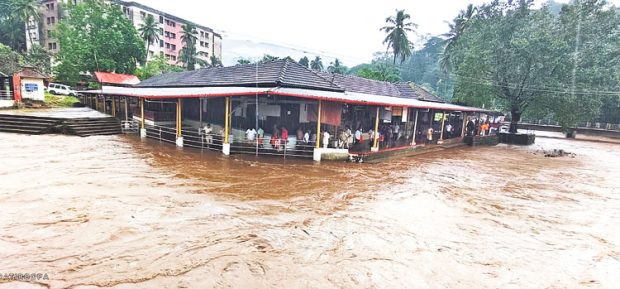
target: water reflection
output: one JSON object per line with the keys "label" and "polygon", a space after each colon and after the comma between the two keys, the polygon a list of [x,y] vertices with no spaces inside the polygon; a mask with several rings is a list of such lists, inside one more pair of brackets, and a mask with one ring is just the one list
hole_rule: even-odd
{"label": "water reflection", "polygon": [[[0,268],[5,272],[47,272],[51,280],[40,283],[0,283],[0,288],[67,288],[160,288],[276,288],[480,288],[615,287],[620,269],[620,219],[620,198],[617,184],[620,156],[617,144],[538,139],[535,147],[460,148],[373,164],[334,163],[248,156],[225,157],[218,153],[205,153],[125,136],[79,138],[66,136],[31,136],[0,134],[0,221]],[[561,148],[578,154],[576,158],[547,158],[534,152],[540,148]]]}

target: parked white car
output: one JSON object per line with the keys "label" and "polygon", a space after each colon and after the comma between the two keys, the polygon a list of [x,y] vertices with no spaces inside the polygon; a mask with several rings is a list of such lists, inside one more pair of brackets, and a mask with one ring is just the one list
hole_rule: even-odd
{"label": "parked white car", "polygon": [[77,92],[76,91],[71,89],[71,87],[62,84],[50,83],[47,89],[49,93],[56,95],[62,95],[77,96]]}

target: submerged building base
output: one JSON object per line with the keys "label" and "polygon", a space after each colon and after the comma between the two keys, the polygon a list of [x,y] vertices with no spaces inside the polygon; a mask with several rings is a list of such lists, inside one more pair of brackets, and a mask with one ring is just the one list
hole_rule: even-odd
{"label": "submerged building base", "polygon": [[335,161],[345,161],[349,159],[349,153],[348,149],[326,148],[315,148],[313,154],[313,160],[316,161],[326,160]]}
{"label": "submerged building base", "polygon": [[498,135],[490,135],[486,136],[465,136],[463,142],[471,146],[487,145],[491,145],[492,146],[496,145],[500,142],[499,139]]}
{"label": "submerged building base", "polygon": [[509,133],[498,133],[499,141],[501,143],[509,144],[526,145],[530,145],[534,144],[535,140],[535,135],[533,134]]}

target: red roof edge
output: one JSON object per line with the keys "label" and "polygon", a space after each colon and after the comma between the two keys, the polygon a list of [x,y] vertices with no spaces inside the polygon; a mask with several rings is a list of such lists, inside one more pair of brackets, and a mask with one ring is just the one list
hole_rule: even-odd
{"label": "red roof edge", "polygon": [[95,72],[95,77],[98,82],[104,84],[112,84],[116,85],[129,86],[138,84],[140,81],[137,76],[133,75],[125,74],[121,74],[105,72]]}

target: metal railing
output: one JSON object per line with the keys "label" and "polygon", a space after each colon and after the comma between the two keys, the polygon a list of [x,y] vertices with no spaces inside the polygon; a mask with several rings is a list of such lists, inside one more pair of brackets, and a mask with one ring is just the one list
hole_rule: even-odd
{"label": "metal railing", "polygon": [[9,90],[0,90],[0,100],[12,100],[13,98],[13,92]]}
{"label": "metal railing", "polygon": [[[266,135],[262,137],[257,136],[254,140],[249,140],[245,139],[241,140],[234,139],[232,135],[229,139],[231,154],[243,154],[266,155],[288,157],[312,158],[314,147],[314,142],[298,142],[293,138],[289,138],[286,142],[282,139],[272,139],[270,135]],[[184,128],[181,130],[183,139],[183,146],[203,150],[207,150],[222,151],[224,140],[222,133],[213,133],[205,134],[204,130],[199,128]],[[146,125],[147,138],[176,145],[177,132],[175,127],[155,125]]]}
{"label": "metal railing", "polygon": [[[596,129],[609,130],[615,131],[620,130],[620,124],[611,123],[589,122],[579,123],[576,128]],[[542,125],[559,126],[558,122],[547,120],[523,120],[520,122],[524,124],[535,125]]]}
{"label": "metal railing", "polygon": [[127,134],[134,133],[138,133],[139,131],[140,124],[138,121],[134,120],[126,120],[128,121],[123,120],[122,122],[121,120],[121,130],[122,132]]}

